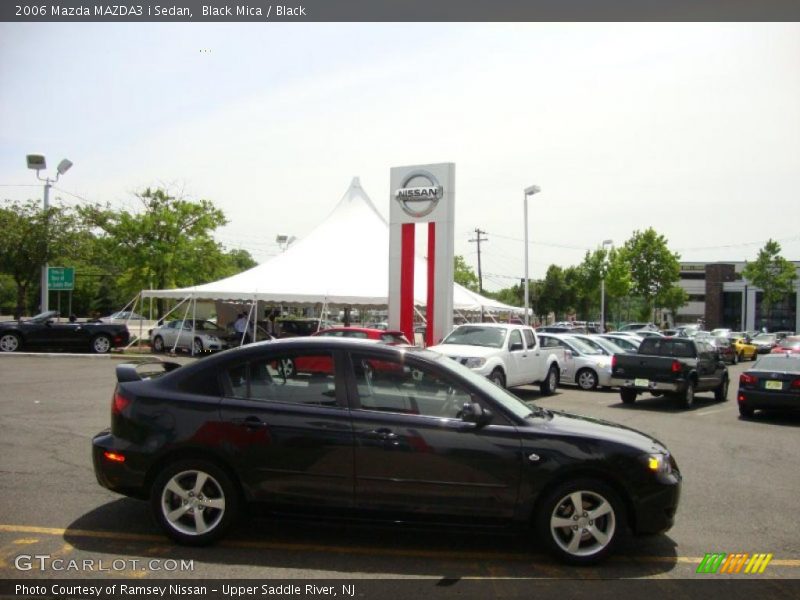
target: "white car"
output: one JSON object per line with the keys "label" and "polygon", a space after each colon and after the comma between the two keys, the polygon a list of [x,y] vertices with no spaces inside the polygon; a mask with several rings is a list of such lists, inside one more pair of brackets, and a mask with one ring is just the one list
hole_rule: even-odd
{"label": "white car", "polygon": [[564,354],[562,350],[555,348],[542,348],[535,332],[531,327],[522,325],[487,323],[458,325],[439,345],[428,348],[450,357],[491,380],[501,387],[511,387],[539,383],[542,394],[549,395],[555,391],[558,381]]}
{"label": "white car", "polygon": [[565,353],[565,358],[561,373],[561,383],[577,384],[582,390],[593,390],[599,387],[611,387],[611,368],[612,356],[606,354],[577,337],[566,334],[540,334],[540,339],[543,346],[551,348],[562,348]]}
{"label": "white car", "polygon": [[154,353],[160,353],[166,351],[170,351],[174,348],[190,351],[195,355],[207,352],[222,350],[229,346],[225,339],[227,334],[214,323],[203,320],[197,320],[193,323],[191,319],[170,321],[150,331],[151,348]]}

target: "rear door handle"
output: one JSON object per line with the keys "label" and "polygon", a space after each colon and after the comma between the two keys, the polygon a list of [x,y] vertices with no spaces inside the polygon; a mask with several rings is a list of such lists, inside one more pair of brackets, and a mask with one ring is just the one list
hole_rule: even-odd
{"label": "rear door handle", "polygon": [[250,417],[239,419],[235,419],[234,422],[239,425],[242,425],[248,428],[263,428],[268,427],[268,423],[264,422],[259,418],[255,416],[248,416]]}
{"label": "rear door handle", "polygon": [[398,435],[394,433],[389,429],[385,428],[374,430],[365,433],[364,436],[371,438],[379,439],[383,441],[393,441],[398,439]]}

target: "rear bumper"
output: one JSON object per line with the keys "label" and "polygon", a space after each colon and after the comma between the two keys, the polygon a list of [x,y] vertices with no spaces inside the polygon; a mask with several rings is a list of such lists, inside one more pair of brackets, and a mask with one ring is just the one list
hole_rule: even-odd
{"label": "rear bumper", "polygon": [[[108,429],[97,434],[92,441],[92,453],[95,476],[100,485],[110,490],[124,495],[142,498],[147,498],[147,491],[145,487],[145,471],[143,467],[141,458],[135,453],[131,452],[127,444],[120,444]],[[120,462],[108,459],[104,453],[112,452],[125,457],[125,462]]]}
{"label": "rear bumper", "polygon": [[666,393],[675,393],[682,392],[685,388],[685,381],[681,380],[674,382],[659,382],[650,380],[647,386],[636,384],[634,379],[626,378],[612,377],[610,385],[613,387],[618,387],[622,389],[631,389],[637,391],[660,391]]}
{"label": "rear bumper", "polygon": [[739,389],[737,396],[738,403],[752,409],[800,410],[800,394],[792,394],[783,392],[779,393],[760,390],[745,390]]}

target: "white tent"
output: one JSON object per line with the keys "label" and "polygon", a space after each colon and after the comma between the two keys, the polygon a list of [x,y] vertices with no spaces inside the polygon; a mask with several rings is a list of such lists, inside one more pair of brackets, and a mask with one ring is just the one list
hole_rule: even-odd
{"label": "white tent", "polygon": [[[288,305],[325,304],[329,306],[384,307],[388,304],[389,226],[361,187],[358,178],[354,178],[345,195],[323,222],[303,239],[290,246],[285,252],[254,268],[221,280],[193,287],[165,290],[144,290],[143,297],[246,302],[260,301]],[[482,296],[454,283],[454,309],[461,311],[514,312],[519,314],[522,310]],[[426,305],[426,260],[418,256],[415,268],[415,305]]]}

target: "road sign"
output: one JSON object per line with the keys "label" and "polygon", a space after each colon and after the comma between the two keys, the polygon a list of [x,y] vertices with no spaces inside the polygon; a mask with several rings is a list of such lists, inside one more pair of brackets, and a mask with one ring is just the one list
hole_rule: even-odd
{"label": "road sign", "polygon": [[52,291],[68,291],[74,289],[74,268],[70,267],[48,267],[48,288]]}

